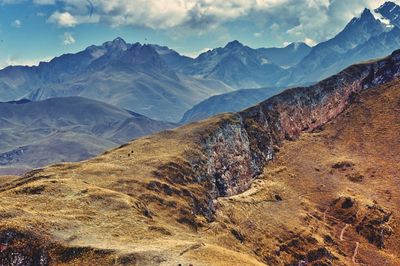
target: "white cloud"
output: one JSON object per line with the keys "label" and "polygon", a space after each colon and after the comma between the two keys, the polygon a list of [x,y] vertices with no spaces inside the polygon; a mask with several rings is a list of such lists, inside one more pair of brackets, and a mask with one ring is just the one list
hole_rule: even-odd
{"label": "white cloud", "polygon": [[316,41],[310,38],[306,38],[302,41],[305,43],[309,46],[314,46],[318,43]]}
{"label": "white cloud", "polygon": [[68,32],[65,32],[63,35],[63,44],[66,45],[71,45],[75,43],[76,41],[72,34]]}
{"label": "white cloud", "polygon": [[65,5],[65,9],[69,11],[72,15],[82,17],[87,16],[98,15],[101,21],[109,24],[113,26],[124,26],[129,25],[138,26],[142,26],[155,29],[165,29],[182,26],[197,27],[201,28],[205,25],[209,27],[217,26],[221,23],[245,16],[255,10],[265,10],[289,1],[290,0],[232,0],[228,1],[224,0],[116,0],[112,1],[108,0],[90,0],[86,1],[70,0],[61,0]]}
{"label": "white cloud", "polygon": [[17,28],[21,28],[22,27],[22,23],[19,19],[15,19],[17,20],[13,21],[11,25],[13,26],[11,27]]}
{"label": "white cloud", "polygon": [[[204,0],[91,0],[84,1],[80,0],[57,0],[64,4],[62,12],[58,11],[49,17],[49,21],[65,27],[72,27],[82,23],[91,23],[100,22],[108,24],[114,27],[125,26],[137,26],[155,29],[188,28],[203,31],[207,29],[214,29],[227,22],[233,21],[239,18],[254,21],[262,21],[264,28],[290,36],[298,40],[309,38],[319,41],[331,36],[339,30],[353,17],[357,15],[364,7],[375,8],[386,0],[354,0],[350,1],[338,0]],[[51,2],[54,0],[34,0],[41,2]]]}
{"label": "white cloud", "polygon": [[182,54],[189,57],[194,58],[198,57],[201,54],[211,50],[211,48],[204,48],[199,51],[197,51],[182,53]]}
{"label": "white cloud", "polygon": [[258,32],[256,32],[252,35],[257,38],[258,38],[262,36],[262,33]]}
{"label": "white cloud", "polygon": [[48,18],[48,22],[54,23],[62,27],[73,27],[77,25],[78,23],[77,19],[72,15],[68,12],[62,12],[56,11]]}
{"label": "white cloud", "polygon": [[47,62],[51,60],[53,58],[49,57],[40,58],[24,59],[19,57],[21,56],[17,55],[11,55],[13,56],[9,56],[4,62],[0,62],[0,69],[1,69],[5,68],[3,67],[20,65],[25,66],[35,66],[39,64],[41,62]]}

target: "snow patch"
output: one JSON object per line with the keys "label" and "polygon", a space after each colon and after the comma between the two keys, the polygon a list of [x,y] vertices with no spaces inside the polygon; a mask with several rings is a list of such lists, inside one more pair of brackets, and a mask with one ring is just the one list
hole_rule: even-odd
{"label": "snow patch", "polygon": [[265,58],[261,58],[261,65],[263,65],[270,64],[269,60]]}
{"label": "snow patch", "polygon": [[371,11],[371,12],[375,18],[377,20],[384,24],[387,28],[393,28],[394,26],[395,25],[391,24],[390,20],[385,18],[380,14],[378,13],[374,10]]}
{"label": "snow patch", "polygon": [[96,50],[91,53],[92,57],[96,59],[102,57],[106,52],[106,50],[104,49],[98,49],[100,50]]}

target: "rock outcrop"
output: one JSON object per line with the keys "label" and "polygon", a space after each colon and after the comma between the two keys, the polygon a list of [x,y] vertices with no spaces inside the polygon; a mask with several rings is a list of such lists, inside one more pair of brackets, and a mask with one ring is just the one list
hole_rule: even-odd
{"label": "rock outcrop", "polygon": [[[301,132],[315,130],[340,114],[354,100],[356,95],[363,90],[397,79],[400,75],[400,51],[396,51],[391,56],[375,62],[355,65],[348,68],[338,74],[309,87],[301,87],[287,90],[280,94],[254,107],[233,115],[232,119],[223,121],[218,129],[213,132],[204,140],[203,145],[207,155],[207,175],[214,185],[214,195],[221,196],[229,196],[245,191],[249,186],[254,177],[258,175],[268,161],[274,158],[277,149],[284,140],[291,140],[297,138]],[[204,176],[204,172],[196,174]]]}

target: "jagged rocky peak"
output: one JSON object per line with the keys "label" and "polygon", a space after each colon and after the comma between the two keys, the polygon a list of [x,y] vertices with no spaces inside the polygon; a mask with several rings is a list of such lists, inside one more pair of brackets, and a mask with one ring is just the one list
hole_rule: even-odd
{"label": "jagged rocky peak", "polygon": [[156,50],[150,45],[145,44],[143,45],[139,43],[135,43],[128,49],[124,55],[123,59],[132,60],[132,59],[136,61],[136,62],[140,61],[141,62],[158,61],[162,60]]}
{"label": "jagged rocky peak", "polygon": [[388,22],[393,25],[400,27],[400,6],[394,3],[389,1],[390,2],[385,2],[383,5],[376,9],[375,8],[375,13],[379,14],[382,17]]}
{"label": "jagged rocky peak", "polygon": [[344,30],[339,33],[335,38],[330,40],[329,42],[334,43],[339,46],[346,50],[351,49],[364,42],[368,40],[373,36],[376,36],[388,30],[383,23],[375,17],[369,9],[365,9],[360,16],[352,19],[346,26]]}
{"label": "jagged rocky peak", "polygon": [[118,37],[112,41],[105,42],[103,45],[105,47],[109,49],[116,50],[126,51],[129,47],[125,40],[120,37]]}
{"label": "jagged rocky peak", "polygon": [[235,40],[230,42],[224,47],[227,49],[232,49],[241,48],[245,46],[237,40]]}
{"label": "jagged rocky peak", "polygon": [[394,11],[400,7],[395,3],[391,1],[387,1],[378,8],[377,7],[376,11],[383,12],[388,12],[390,13]]}
{"label": "jagged rocky peak", "polygon": [[303,42],[293,42],[291,43],[285,47],[283,48],[287,48],[293,50],[297,50],[301,48],[310,48],[310,46]]}
{"label": "jagged rocky peak", "polygon": [[362,22],[363,23],[370,22],[374,22],[376,20],[374,16],[371,11],[367,8],[365,8],[359,17],[357,17],[353,18],[349,24],[350,25],[354,25],[354,24]]}

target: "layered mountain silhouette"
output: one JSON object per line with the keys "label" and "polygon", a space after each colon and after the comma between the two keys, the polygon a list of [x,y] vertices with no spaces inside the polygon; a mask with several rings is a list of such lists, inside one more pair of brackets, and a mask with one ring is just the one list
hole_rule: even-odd
{"label": "layered mountain silhouette", "polygon": [[232,41],[224,47],[211,50],[198,56],[196,59],[186,63],[182,68],[178,68],[178,71],[195,77],[208,78],[220,80],[229,85],[235,88],[249,88],[271,86],[275,84],[278,80],[282,78],[285,72],[284,68],[292,64],[306,55],[310,48],[304,44],[293,44],[283,48],[253,49],[244,45],[238,41]]}
{"label": "layered mountain silhouette", "polygon": [[212,96],[230,92],[236,89],[271,87],[282,87],[313,83],[332,75],[352,64],[373,58],[383,57],[399,47],[400,33],[398,20],[400,9],[395,3],[388,2],[373,11],[365,9],[359,17],[352,19],[344,29],[332,39],[311,47],[303,43],[294,43],[282,48],[263,48],[253,49],[237,41],[232,41],[224,47],[214,49],[200,55],[195,59],[184,56],[169,48],[157,45],[128,44],[123,39],[119,38],[99,46],[91,46],[81,52],[63,55],[36,67],[26,67],[20,66],[8,67],[0,71],[0,101],[7,101],[25,98],[35,101],[56,97],[79,96],[98,100],[145,115],[153,119],[176,122],[180,120],[185,112],[202,101]]}
{"label": "layered mountain silhouette", "polygon": [[400,7],[392,2],[388,2],[375,10],[365,9],[360,16],[352,19],[341,32],[331,39],[321,43],[312,48],[303,43],[294,43],[284,48],[266,48],[254,49],[235,41],[222,48],[215,49],[202,54],[194,60],[186,60],[181,68],[177,67],[178,71],[194,76],[209,77],[221,80],[233,87],[241,89],[260,87],[289,86],[313,83],[328,77],[353,64],[362,61],[385,56],[399,47],[399,27]]}
{"label": "layered mountain silhouette", "polygon": [[[161,121],[183,122],[187,123],[225,112],[236,112],[249,107],[280,92],[280,88],[294,87],[300,84],[312,84],[338,72],[351,64],[385,56],[400,47],[400,30],[399,25],[400,7],[392,2],[388,2],[375,10],[365,9],[359,17],[353,18],[341,32],[331,39],[312,47],[302,43],[294,43],[282,48],[262,48],[254,49],[234,40],[225,46],[200,54],[196,59],[184,56],[169,48],[153,44],[127,43],[120,38],[98,45],[94,45],[74,54],[66,54],[33,67],[13,66],[0,70],[0,101],[6,102],[25,99],[33,102],[25,106],[34,106],[35,102],[48,102],[43,100],[65,97],[70,106],[64,105],[65,111],[72,106],[71,97],[82,97],[97,101],[99,105],[111,105],[118,111],[130,110],[141,116],[140,129],[136,127],[128,136],[132,138],[170,127],[175,124]],[[75,137],[75,127],[64,128],[68,136],[47,134],[41,135],[36,139],[34,135],[22,135],[10,136],[11,131],[29,132],[59,130],[58,125],[54,127],[38,119],[28,116],[39,123],[21,124],[17,117],[2,119],[5,126],[2,130],[4,147],[1,151],[4,165],[26,165],[32,167],[49,163],[50,153],[31,152],[36,154],[35,161],[29,156],[19,154],[19,148],[25,146],[28,142],[19,142],[23,138],[40,140],[43,146],[53,140],[70,138],[83,147],[97,147],[84,149],[83,156],[78,156],[80,150],[51,161],[78,160],[92,156],[96,153],[120,142],[113,138],[104,136],[88,130],[84,138]],[[102,120],[94,119],[92,125],[102,127]],[[261,88],[266,87],[274,89],[247,89],[250,88]],[[104,145],[92,144],[104,141]],[[129,117],[120,117],[121,122]],[[84,110],[83,105],[77,109]]]}
{"label": "layered mountain silhouette", "polygon": [[0,100],[7,101],[19,98],[25,98],[33,101],[37,101],[55,97],[79,96],[98,100],[137,112],[154,119],[169,121],[178,121],[186,110],[211,95],[230,91],[233,89],[218,80],[193,78],[177,73],[169,67],[157,52],[152,45],[128,44],[120,37],[113,41],[107,42],[100,46],[92,46],[79,53],[63,55],[52,60],[48,63],[42,63],[36,67],[8,67],[0,71]]}
{"label": "layered mountain silhouette", "polygon": [[4,103],[0,103],[0,174],[20,174],[27,170],[62,161],[79,161],[87,159],[109,149],[136,138],[159,131],[175,127],[175,124],[152,120],[144,116],[97,101],[79,97],[68,97],[66,98],[54,98],[37,102],[24,101]]}
{"label": "layered mountain silhouette", "polygon": [[344,29],[333,38],[325,42],[319,44],[312,48],[311,52],[298,64],[288,71],[288,74],[278,84],[292,85],[301,83],[314,82],[320,80],[329,76],[352,64],[373,58],[382,57],[390,53],[399,47],[400,30],[392,20],[393,14],[385,18],[387,14],[384,10],[385,5],[374,11],[365,8],[360,17],[352,19]]}
{"label": "layered mountain silhouette", "polygon": [[238,90],[233,92],[220,95],[213,96],[201,102],[190,109],[185,113],[180,122],[184,124],[204,119],[213,116],[217,114],[229,112],[236,112],[255,105],[260,102],[273,96],[277,94],[283,90],[282,88],[261,88],[257,89],[246,89]]}
{"label": "layered mountain silhouette", "polygon": [[399,265],[400,222],[398,217],[400,193],[398,187],[400,137],[399,139],[400,50],[382,59],[352,66],[335,75],[312,86],[290,89],[241,112],[221,115],[173,130],[138,139],[85,162],[60,164],[33,171],[21,178],[5,177],[0,179],[1,216],[0,223],[0,265],[11,265],[16,261],[29,265],[303,265]]}

